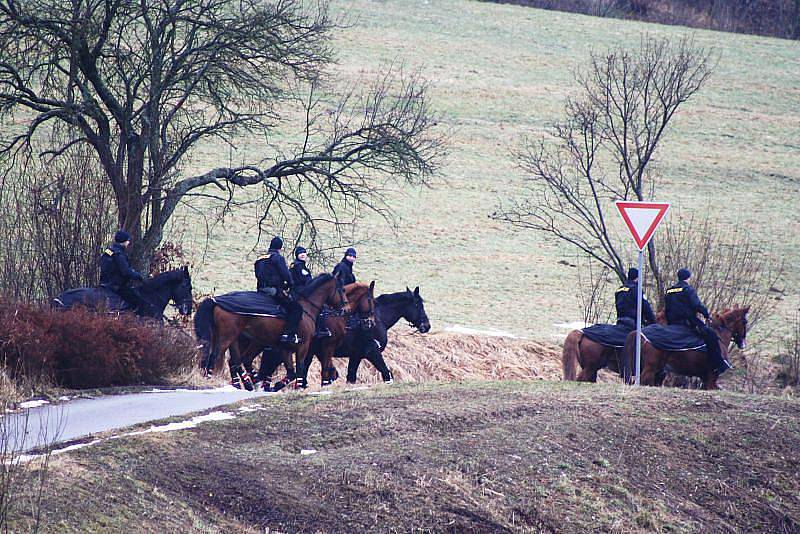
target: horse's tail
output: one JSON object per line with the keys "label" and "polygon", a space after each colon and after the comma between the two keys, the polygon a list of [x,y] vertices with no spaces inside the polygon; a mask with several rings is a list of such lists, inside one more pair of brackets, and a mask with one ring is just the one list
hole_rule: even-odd
{"label": "horse's tail", "polygon": [[579,330],[574,330],[566,337],[562,354],[562,360],[563,380],[568,381],[575,381],[577,376],[576,371],[579,360],[580,352],[580,342],[584,334]]}
{"label": "horse's tail", "polygon": [[207,297],[199,306],[195,313],[194,320],[194,328],[197,339],[201,342],[203,354],[201,361],[203,368],[209,371],[213,366],[212,356],[213,354],[212,345],[214,330],[214,318],[213,314],[216,304],[213,299]]}

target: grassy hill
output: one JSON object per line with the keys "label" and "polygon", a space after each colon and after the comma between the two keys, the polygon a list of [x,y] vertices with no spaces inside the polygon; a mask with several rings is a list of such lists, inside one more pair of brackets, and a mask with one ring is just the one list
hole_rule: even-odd
{"label": "grassy hill", "polygon": [[[576,263],[572,249],[534,233],[515,231],[486,217],[520,187],[521,172],[508,154],[526,132],[542,132],[560,116],[563,99],[575,90],[571,72],[585,64],[590,51],[618,45],[636,46],[642,33],[678,37],[688,29],[470,1],[354,0],[334,3],[335,10],[353,23],[334,42],[341,56],[334,80],[342,85],[370,78],[395,59],[411,68],[419,67],[433,83],[432,97],[450,139],[451,154],[434,189],[398,191],[391,200],[402,219],[397,233],[370,216],[359,229],[361,244],[357,274],[363,279],[377,279],[379,293],[420,285],[434,325],[463,324],[477,328],[496,328],[546,340],[561,331],[552,324],[580,318],[576,268],[558,262]],[[708,31],[692,31],[699,46],[714,47],[722,56],[707,89],[678,116],[655,161],[660,181],[657,198],[674,203],[672,215],[712,213],[730,232],[746,232],[776,261],[785,257],[789,271],[782,286],[789,294],[779,304],[780,317],[791,318],[800,298],[800,283],[797,206],[800,201],[800,85],[800,48],[797,42]],[[213,231],[205,257],[197,257],[200,269],[195,285],[201,290],[222,292],[251,286],[258,211],[255,207],[237,211]],[[262,140],[242,141],[235,152],[219,145],[202,149],[193,163],[198,171],[210,168],[223,161],[269,157],[273,153]],[[188,212],[182,226],[199,237],[195,249],[201,251],[203,226],[195,212]]]}
{"label": "grassy hill", "polygon": [[[194,429],[109,440],[52,458],[43,504],[45,532],[138,531],[361,532],[365,531],[622,532],[800,531],[800,482],[797,477],[800,428],[798,401],[732,393],[642,389],[610,385],[591,386],[548,382],[465,383],[410,385],[316,396],[292,394],[247,402],[245,406],[225,408],[233,419],[203,423]],[[11,531],[25,529],[25,519],[17,516]]]}

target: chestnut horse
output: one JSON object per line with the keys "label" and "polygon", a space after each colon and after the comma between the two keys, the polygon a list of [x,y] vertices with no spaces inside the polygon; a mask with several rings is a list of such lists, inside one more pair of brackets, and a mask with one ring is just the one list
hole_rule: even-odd
{"label": "chestnut horse", "polygon": [[[575,381],[596,382],[598,371],[607,366],[609,370],[617,372],[622,376],[623,368],[622,353],[623,347],[617,348],[604,345],[585,337],[581,330],[572,330],[565,340],[562,355],[562,361],[563,381]],[[576,367],[580,363],[581,370],[576,376]]]}
{"label": "chestnut horse", "polygon": [[[338,372],[333,364],[334,353],[348,332],[347,328],[350,317],[340,314],[331,314],[326,319],[325,326],[329,329],[332,335],[328,337],[315,339],[306,357],[303,368],[306,374],[302,375],[301,382],[305,386],[307,382],[307,372],[314,355],[318,356],[321,366],[321,386],[328,386],[339,377]],[[357,283],[345,286],[346,290],[359,285],[366,287],[366,291],[359,295],[354,294],[351,301],[348,293],[348,298],[351,303],[351,307],[359,318],[358,331],[364,333],[366,342],[373,342],[369,332],[375,324],[376,320],[375,316],[374,281],[369,286]]]}
{"label": "chestnut horse", "polygon": [[[718,389],[717,383],[718,375],[714,372],[707,352],[695,350],[679,351],[667,351],[659,349],[650,344],[643,335],[641,347],[641,367],[640,384],[645,385],[660,385],[659,376],[663,376],[666,369],[682,375],[699,377],[703,383],[702,389]],[[729,346],[732,340],[740,349],[745,349],[747,329],[747,317],[750,307],[746,306],[713,314],[709,326],[718,334],[723,357],[727,359]],[[635,366],[635,341],[636,331],[629,333],[625,347],[624,372],[627,379]]]}
{"label": "chestnut horse", "polygon": [[[198,338],[203,344],[204,357],[203,366],[209,375],[218,360],[222,360],[226,351],[230,350],[230,367],[234,381],[241,361],[238,339],[241,334],[246,334],[251,339],[257,341],[261,347],[267,346],[278,347],[280,337],[285,325],[284,318],[273,317],[240,315],[225,311],[209,298],[202,302],[195,315],[195,331]],[[297,367],[301,369],[314,332],[316,319],[324,304],[336,310],[342,309],[349,311],[347,299],[339,279],[329,274],[321,274],[297,293],[298,301],[302,307],[303,313],[298,329],[298,334],[302,339],[301,343],[295,347]],[[287,369],[287,380],[291,381],[297,378],[290,351],[282,350],[284,362]]]}

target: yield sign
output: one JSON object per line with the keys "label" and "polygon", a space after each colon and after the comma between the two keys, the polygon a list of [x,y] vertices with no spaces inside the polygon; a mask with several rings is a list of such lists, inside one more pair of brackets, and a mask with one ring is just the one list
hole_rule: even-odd
{"label": "yield sign", "polygon": [[670,203],[643,202],[636,201],[617,201],[615,203],[622,217],[633,237],[640,251],[644,249],[652,237],[657,227],[666,214],[670,206]]}

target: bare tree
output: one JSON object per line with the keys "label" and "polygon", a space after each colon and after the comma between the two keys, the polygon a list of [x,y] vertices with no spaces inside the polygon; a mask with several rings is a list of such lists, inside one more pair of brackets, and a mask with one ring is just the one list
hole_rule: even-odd
{"label": "bare tree", "polygon": [[[387,213],[383,195],[387,178],[422,183],[434,172],[442,147],[426,98],[426,84],[417,76],[401,76],[394,68],[361,91],[347,91],[340,101],[331,104],[325,74],[334,59],[330,39],[339,26],[330,16],[325,1],[308,6],[300,0],[24,0],[0,0],[0,111],[7,134],[0,144],[0,153],[12,164],[21,152],[40,146],[42,133],[56,126],[68,134],[64,142],[40,151],[38,157],[57,158],[79,143],[91,146],[114,193],[119,225],[136,236],[133,257],[139,266],[146,266],[177,206],[196,196],[211,196],[229,202],[240,187],[261,185],[265,221],[297,216],[311,225],[345,222],[364,209]],[[246,135],[270,139],[298,100],[304,103],[298,143],[274,147],[237,166],[222,166],[194,175],[185,175],[185,166],[201,142],[216,141],[233,146]],[[22,118],[27,128],[13,127]]]}
{"label": "bare tree", "polygon": [[[619,248],[621,242],[608,225],[608,215],[614,200],[644,200],[652,194],[656,182],[650,171],[654,155],[677,111],[700,90],[712,71],[710,53],[695,46],[691,39],[685,38],[677,42],[645,37],[637,50],[615,49],[603,54],[592,54],[588,70],[575,75],[581,94],[567,100],[564,121],[555,125],[550,136],[543,138],[528,138],[515,156],[526,175],[526,193],[491,216],[519,227],[543,231],[571,244],[590,257],[617,273],[620,280],[624,281],[626,268],[625,259]],[[655,244],[651,243],[648,249],[649,264],[656,278],[660,280]]]}

